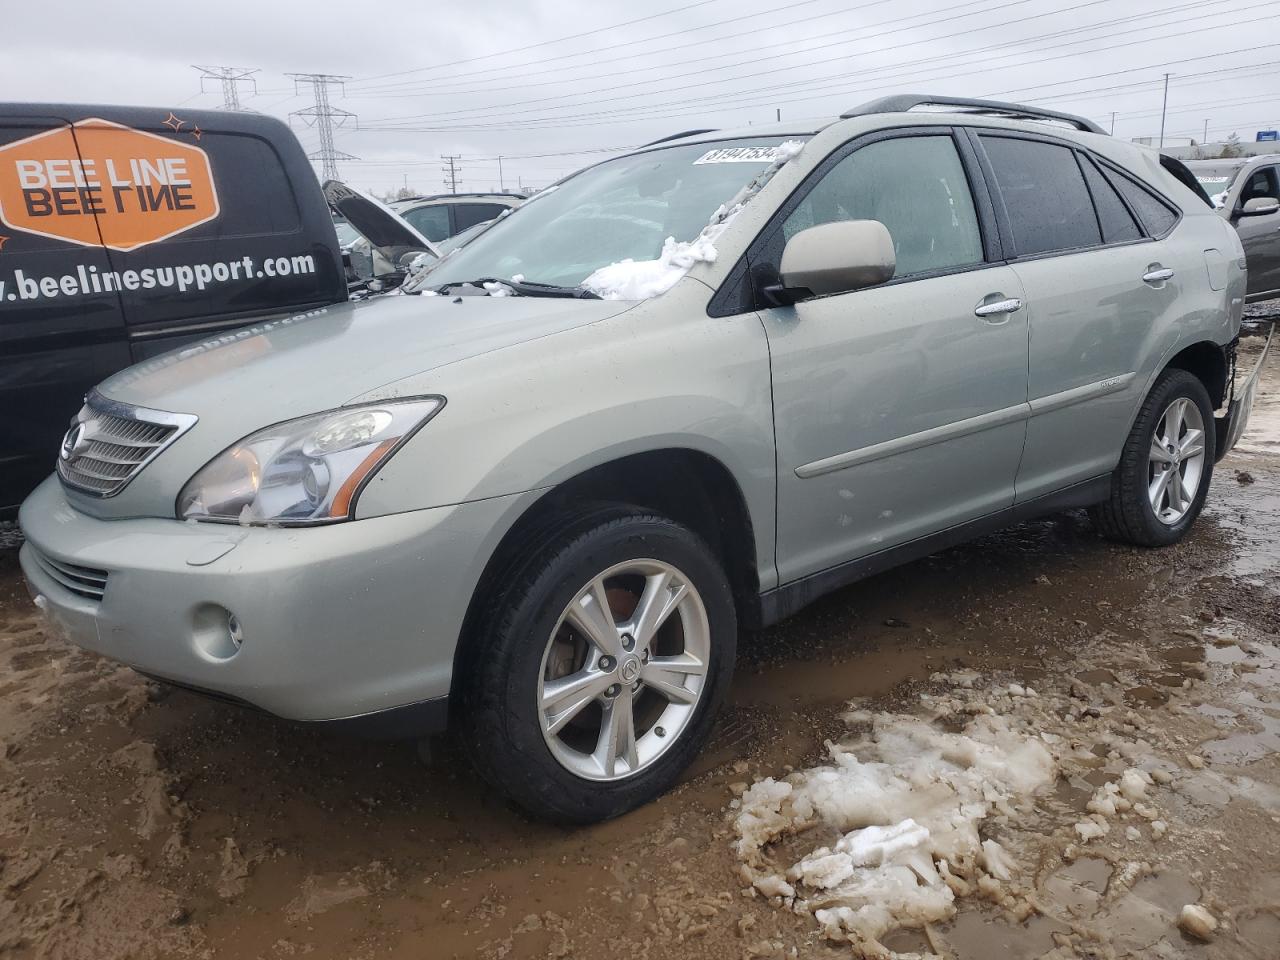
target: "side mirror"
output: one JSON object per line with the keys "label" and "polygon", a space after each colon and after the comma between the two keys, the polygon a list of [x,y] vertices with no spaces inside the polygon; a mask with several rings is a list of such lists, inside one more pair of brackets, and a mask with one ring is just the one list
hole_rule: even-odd
{"label": "side mirror", "polygon": [[784,299],[794,302],[806,295],[821,295],[849,292],[885,282],[893,278],[896,267],[896,257],[891,235],[883,223],[872,219],[822,224],[799,232],[786,243],[781,260],[781,291],[790,295]]}
{"label": "side mirror", "polygon": [[1240,210],[1240,216],[1259,216],[1273,214],[1280,211],[1280,200],[1264,197],[1255,197],[1245,202]]}

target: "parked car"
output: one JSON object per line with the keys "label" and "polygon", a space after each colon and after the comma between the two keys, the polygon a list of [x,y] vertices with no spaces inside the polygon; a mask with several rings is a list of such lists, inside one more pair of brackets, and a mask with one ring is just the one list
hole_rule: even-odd
{"label": "parked car", "polygon": [[354,237],[342,247],[351,295],[383,292],[396,287],[405,279],[407,264],[422,254],[434,259],[441,255],[436,246],[402,217],[380,200],[342,182],[334,180],[323,183],[322,191],[335,216],[347,224]]}
{"label": "parked car", "polygon": [[438,243],[481,222],[490,220],[519,205],[526,197],[522,194],[496,193],[459,193],[409,198],[392,203],[390,207],[433,243]]}
{"label": "parked car", "polygon": [[[674,136],[577,173],[512,212],[434,267],[423,293],[324,307],[232,342],[217,340],[122,371],[95,388],[65,440],[56,471],[23,505],[21,565],[38,603],[74,642],[163,680],[296,719],[409,736],[453,722],[471,760],[496,789],[537,816],[578,823],[620,814],[671,787],[703,743],[732,676],[738,629],[767,626],[843,584],[1027,517],[1087,505],[1105,537],[1153,548],[1182,540],[1202,509],[1215,465],[1247,423],[1257,376],[1238,375],[1234,359],[1246,281],[1240,238],[1152,152],[1108,137],[1092,122],[1027,106],[933,97],[896,97],[863,105],[826,124],[803,122]],[[134,453],[108,480],[91,467],[123,440]]]}
{"label": "parked car", "polygon": [[1248,265],[1247,302],[1255,302],[1280,297],[1280,154],[1244,158],[1190,161],[1186,164],[1213,199],[1222,216],[1236,228],[1242,242]]}

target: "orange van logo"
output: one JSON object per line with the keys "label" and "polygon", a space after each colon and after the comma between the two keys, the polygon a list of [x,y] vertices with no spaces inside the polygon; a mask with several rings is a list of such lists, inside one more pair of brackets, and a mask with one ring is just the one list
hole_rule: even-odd
{"label": "orange van logo", "polygon": [[218,217],[220,207],[208,157],[203,149],[93,117],[0,147],[0,219],[11,228],[74,243],[128,251],[169,238]]}

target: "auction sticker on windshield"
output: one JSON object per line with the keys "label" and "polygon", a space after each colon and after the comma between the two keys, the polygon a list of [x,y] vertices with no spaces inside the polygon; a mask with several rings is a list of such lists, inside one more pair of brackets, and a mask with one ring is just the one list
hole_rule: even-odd
{"label": "auction sticker on windshield", "polygon": [[117,251],[129,251],[173,237],[218,217],[220,207],[208,156],[202,148],[92,117],[0,147],[0,220],[13,229],[87,246],[103,245]]}
{"label": "auction sticker on windshield", "polygon": [[754,147],[720,148],[711,150],[704,154],[694,161],[695,165],[705,164],[746,162],[753,163],[771,163],[778,159],[778,146],[758,146]]}

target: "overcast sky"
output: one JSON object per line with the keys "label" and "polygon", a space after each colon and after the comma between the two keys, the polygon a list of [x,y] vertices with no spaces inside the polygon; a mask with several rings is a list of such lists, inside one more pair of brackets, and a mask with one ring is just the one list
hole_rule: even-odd
{"label": "overcast sky", "polygon": [[[423,193],[443,190],[440,155],[462,154],[460,190],[498,188],[500,154],[506,187],[544,185],[601,156],[598,150],[639,144],[683,129],[745,125],[834,115],[865,100],[901,91],[1017,99],[1089,115],[1122,137],[1159,136],[1163,74],[1170,71],[1168,140],[1201,139],[1207,120],[1210,140],[1280,126],[1280,3],[1253,0],[725,0],[637,3],[626,0],[351,4],[319,0],[219,0],[202,6],[135,0],[105,10],[100,0],[65,0],[55,4],[6,4],[0,48],[0,97],[13,100],[143,104],[175,110],[221,106],[221,86],[200,79],[192,63],[257,69],[239,88],[244,106],[283,118],[312,102],[310,88],[295,90],[289,72],[323,72],[352,78],[332,91],[333,105],[357,115],[336,131],[337,148],[359,158],[338,164],[343,180],[379,192],[406,184]],[[295,117],[294,126],[308,152],[317,148],[317,133]]]}

